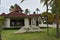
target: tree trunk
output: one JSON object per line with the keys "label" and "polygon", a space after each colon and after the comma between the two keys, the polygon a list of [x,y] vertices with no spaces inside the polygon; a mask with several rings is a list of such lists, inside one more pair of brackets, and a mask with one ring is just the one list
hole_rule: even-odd
{"label": "tree trunk", "polygon": [[0,29],[0,40],[2,40],[1,35],[1,26]]}
{"label": "tree trunk", "polygon": [[56,16],[56,37],[59,38],[59,21],[58,18],[59,20],[58,9],[58,5],[57,7],[58,3],[58,0],[55,0],[55,4]]}
{"label": "tree trunk", "polygon": [[[47,34],[49,37],[49,32],[48,21],[48,14],[47,15]],[[46,12],[48,13],[48,3],[47,0],[46,1],[46,10],[47,8]]]}
{"label": "tree trunk", "polygon": [[58,12],[58,8],[55,10],[57,10],[56,13],[56,37],[59,38],[59,17]]}
{"label": "tree trunk", "polygon": [[0,40],[2,40],[1,37],[1,32],[0,35]]}

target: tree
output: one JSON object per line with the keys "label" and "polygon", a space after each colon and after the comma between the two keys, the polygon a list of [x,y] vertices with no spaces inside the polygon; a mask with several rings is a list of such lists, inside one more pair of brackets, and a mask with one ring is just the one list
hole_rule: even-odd
{"label": "tree", "polygon": [[56,16],[56,37],[59,38],[59,20],[58,19],[59,17],[58,12],[59,14],[58,10],[59,12],[59,7],[60,5],[59,4],[60,0],[55,0],[55,4],[54,2],[55,6]]}
{"label": "tree", "polygon": [[12,4],[10,8],[13,9],[14,9],[14,6]]}
{"label": "tree", "polygon": [[[53,8],[52,12],[55,13],[56,13],[56,26],[57,38],[59,38],[59,15],[60,11],[60,7],[59,3],[60,5],[60,0],[50,0],[52,1],[49,3],[52,3],[52,10]],[[48,7],[47,4],[46,7]],[[51,2],[53,1],[53,3]],[[47,9],[47,11],[48,11],[48,10]]]}
{"label": "tree", "polygon": [[10,12],[16,11],[17,12],[21,12],[22,14],[23,11],[18,4],[13,4],[15,5],[11,5],[9,11],[10,9]]}
{"label": "tree", "polygon": [[16,4],[14,5],[14,9],[16,9],[16,7],[20,7],[18,6],[20,5]]}
{"label": "tree", "polygon": [[[46,11],[48,14],[48,1],[50,0],[41,0],[42,3],[43,1],[45,6],[46,4]],[[49,37],[49,33],[48,22],[48,15],[46,16],[47,22],[47,34]]]}
{"label": "tree", "polygon": [[[52,5],[51,3],[52,7],[52,10],[51,8],[52,13],[56,13],[55,6],[56,4],[54,0]],[[58,4],[57,4],[59,15],[60,13],[60,0],[58,0]]]}
{"label": "tree", "polygon": [[2,28],[2,27],[4,23],[4,17],[0,16],[0,40],[2,40],[1,36]]}
{"label": "tree", "polygon": [[36,14],[35,10],[33,13],[34,14]]}
{"label": "tree", "polygon": [[56,37],[59,38],[59,22],[60,10],[60,0],[54,0],[52,6],[52,11],[51,9],[52,13],[55,13],[56,18],[55,22],[56,20]]}
{"label": "tree", "polygon": [[28,14],[30,12],[28,8],[26,10],[25,8],[25,13]]}
{"label": "tree", "polygon": [[42,18],[43,16],[46,22],[46,17],[48,14],[48,24],[52,24],[53,23],[54,15],[53,14],[48,12],[47,14],[47,12],[43,12],[42,14]]}
{"label": "tree", "polygon": [[38,11],[40,11],[37,7],[36,10],[38,15]]}
{"label": "tree", "polygon": [[11,5],[9,11],[10,9],[10,12],[14,11],[14,7],[15,6]]}

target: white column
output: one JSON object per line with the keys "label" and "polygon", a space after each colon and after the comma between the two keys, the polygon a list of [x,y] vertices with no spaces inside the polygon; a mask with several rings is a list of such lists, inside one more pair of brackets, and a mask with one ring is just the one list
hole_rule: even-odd
{"label": "white column", "polygon": [[42,25],[43,23],[43,19],[40,19],[41,23]]}
{"label": "white column", "polygon": [[10,26],[10,18],[6,18],[6,22],[8,29]]}
{"label": "white column", "polygon": [[36,25],[36,21],[33,17],[31,20],[31,25],[37,26]]}
{"label": "white column", "polygon": [[43,24],[43,20],[41,20],[42,25]]}
{"label": "white column", "polygon": [[25,26],[28,27],[29,27],[29,18],[25,18],[24,21]]}

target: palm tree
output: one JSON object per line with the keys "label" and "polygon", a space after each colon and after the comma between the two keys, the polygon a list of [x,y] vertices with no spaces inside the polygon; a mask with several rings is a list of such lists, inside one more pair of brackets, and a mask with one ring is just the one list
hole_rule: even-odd
{"label": "palm tree", "polygon": [[16,3],[14,6],[18,6]]}
{"label": "palm tree", "polygon": [[14,5],[14,10],[18,7],[20,6],[17,4]]}
{"label": "palm tree", "polygon": [[29,8],[25,9],[25,13],[27,14],[30,13],[29,9],[27,9]]}
{"label": "palm tree", "polygon": [[36,10],[38,15],[38,11],[40,11],[37,7]]}
{"label": "palm tree", "polygon": [[10,9],[10,12],[14,11],[14,7],[15,6],[11,5],[9,11]]}
{"label": "palm tree", "polygon": [[14,8],[15,8],[20,5],[16,4],[15,3]]}
{"label": "palm tree", "polygon": [[[46,13],[48,13],[48,1],[50,0],[41,0],[42,3],[43,1],[45,6],[46,4]],[[48,24],[48,14],[46,17],[47,21],[46,19],[47,23],[47,35],[49,35],[49,31]]]}
{"label": "palm tree", "polygon": [[17,8],[17,12],[18,11],[22,13],[23,11],[18,4],[15,4],[14,7],[15,12]]}
{"label": "palm tree", "polygon": [[36,14],[35,10],[33,13],[34,14]]}
{"label": "palm tree", "polygon": [[[59,3],[60,5],[60,0],[51,0],[50,3],[53,1],[53,3],[56,15],[56,28],[57,26],[56,30],[57,34],[57,38],[59,38],[59,19],[58,21],[59,15],[58,14],[60,11],[59,10],[59,5],[60,7]],[[48,3],[47,2],[50,0],[42,0],[41,1],[45,3],[43,4],[46,4],[46,10],[47,8],[46,12],[48,12]],[[47,22],[47,26],[48,28],[48,24]],[[47,29],[47,31],[48,31],[48,30]],[[58,11],[59,11],[59,12],[58,12]]]}

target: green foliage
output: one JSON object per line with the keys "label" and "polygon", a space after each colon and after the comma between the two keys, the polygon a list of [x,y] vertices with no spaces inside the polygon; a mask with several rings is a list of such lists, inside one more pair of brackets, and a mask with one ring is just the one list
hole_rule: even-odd
{"label": "green foliage", "polygon": [[40,11],[37,7],[36,10],[36,11]]}
{"label": "green foliage", "polygon": [[48,2],[51,0],[40,0],[41,3],[44,3],[44,7],[47,3]]}
{"label": "green foliage", "polygon": [[[51,7],[52,7],[51,12],[56,15],[54,16],[55,18],[54,19],[56,22],[56,16],[58,13],[58,20],[60,24],[60,0],[56,0],[54,1],[53,2],[53,3]],[[57,2],[57,3],[56,4],[56,2]],[[56,14],[56,12],[57,12],[57,13]]]}
{"label": "green foliage", "polygon": [[[11,5],[9,10],[12,11],[14,11],[18,8],[16,7],[21,7],[17,4],[13,4],[15,5]],[[22,10],[21,9],[21,11],[22,11]]]}
{"label": "green foliage", "polygon": [[37,14],[39,12],[37,11],[41,11],[37,8],[36,9]]}
{"label": "green foliage", "polygon": [[4,23],[4,17],[2,16],[0,16],[0,40],[1,40],[1,37],[2,27]]}
{"label": "green foliage", "polygon": [[36,14],[35,10],[33,13],[34,14]]}
{"label": "green foliage", "polygon": [[58,9],[58,13],[60,14],[60,0],[57,0],[57,2],[56,4],[54,0],[52,6],[52,11],[51,9],[52,13],[56,13],[56,10],[55,5]]}
{"label": "green foliage", "polygon": [[52,13],[47,12],[49,13],[46,12],[43,12],[42,15],[42,17],[44,17],[43,21],[45,19],[46,20],[47,15],[48,17],[48,23],[51,24],[52,24],[53,20],[54,17],[53,17]]}
{"label": "green foliage", "polygon": [[14,6],[18,6],[16,3]]}
{"label": "green foliage", "polygon": [[25,13],[28,14],[30,12],[28,8],[26,10],[25,8]]}
{"label": "green foliage", "polygon": [[15,6],[11,5],[10,8],[13,9],[14,7]]}
{"label": "green foliage", "polygon": [[14,4],[14,10],[17,6],[18,7],[20,6],[18,4]]}
{"label": "green foliage", "polygon": [[2,16],[0,16],[0,25],[1,27],[4,23],[4,17]]}

